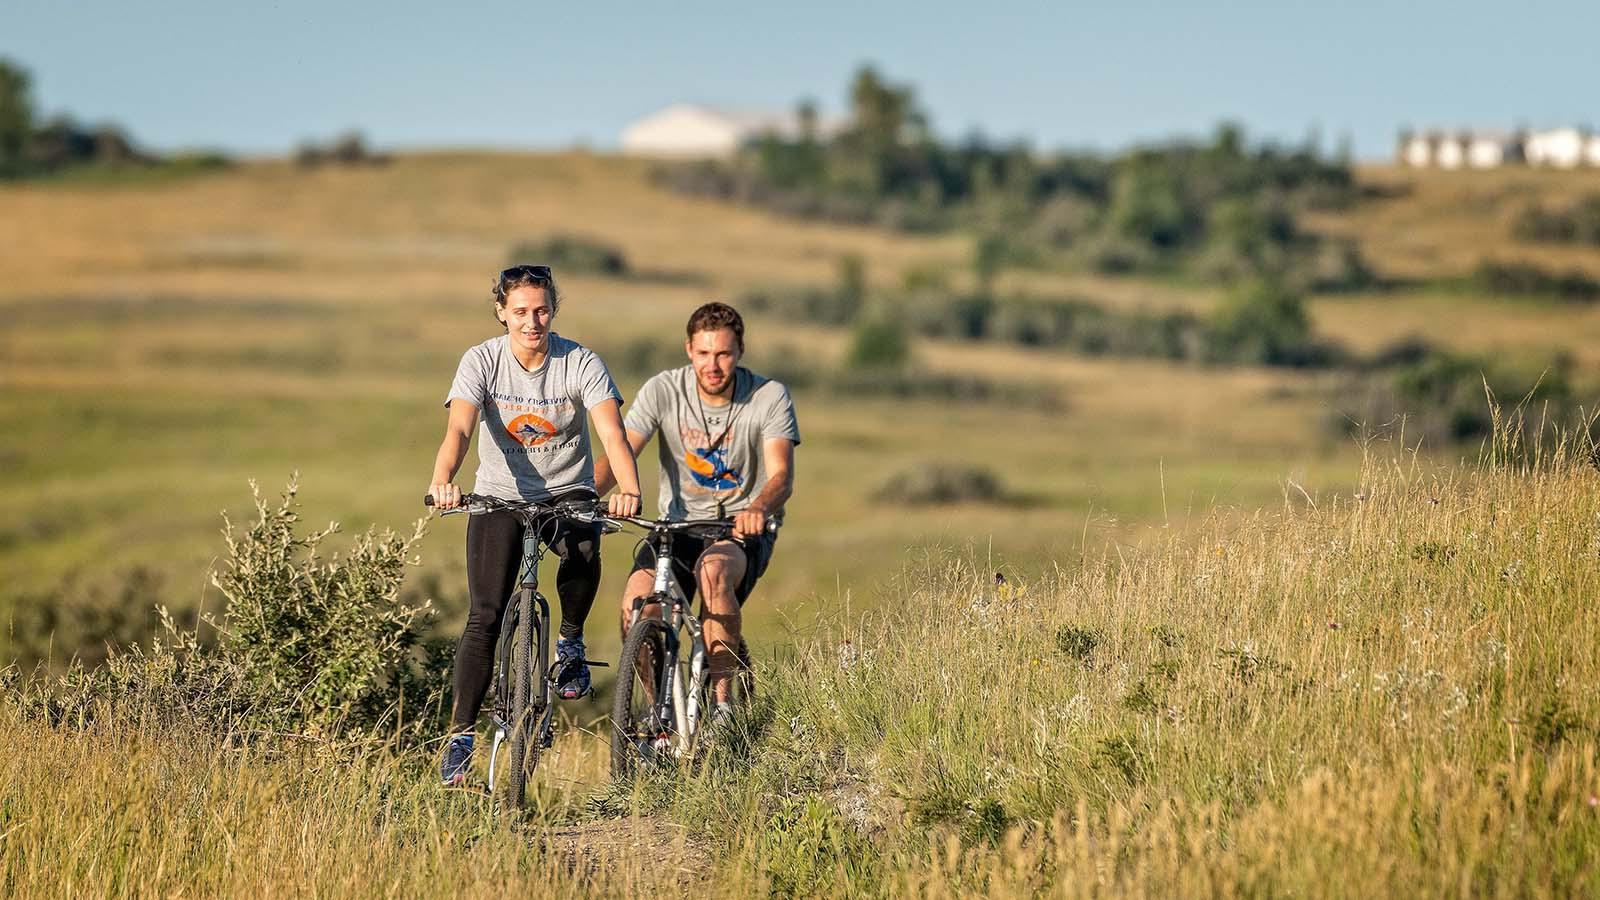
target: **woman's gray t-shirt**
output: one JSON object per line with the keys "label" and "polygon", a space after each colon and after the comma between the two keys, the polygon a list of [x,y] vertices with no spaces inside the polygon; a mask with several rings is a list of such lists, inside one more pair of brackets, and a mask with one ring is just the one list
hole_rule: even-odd
{"label": "woman's gray t-shirt", "polygon": [[[675,519],[720,517],[744,510],[768,479],[762,445],[766,439],[779,438],[801,443],[792,398],[783,383],[762,377],[742,367],[736,369],[732,400],[724,406],[710,406],[700,402],[692,365],[659,373],[640,389],[624,421],[626,429],[649,437],[659,432],[660,480],[659,504],[662,517]],[[783,513],[780,508],[773,516],[781,522]]]}
{"label": "woman's gray t-shirt", "polygon": [[541,500],[576,488],[594,489],[593,460],[586,411],[609,399],[623,399],[602,360],[590,350],[550,332],[546,359],[536,370],[525,370],[512,354],[508,335],[497,336],[471,348],[463,356],[444,405],[458,399],[471,403],[481,412],[478,434],[479,461],[475,492],[505,499]]}

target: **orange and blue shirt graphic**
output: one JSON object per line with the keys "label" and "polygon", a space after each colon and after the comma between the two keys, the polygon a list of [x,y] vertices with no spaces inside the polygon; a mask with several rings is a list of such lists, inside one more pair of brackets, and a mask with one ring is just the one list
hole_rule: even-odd
{"label": "orange and blue shirt graphic", "polygon": [[730,490],[738,488],[743,482],[743,478],[739,472],[729,467],[725,451],[722,447],[714,448],[688,448],[684,456],[684,463],[695,483],[704,488],[712,490]]}

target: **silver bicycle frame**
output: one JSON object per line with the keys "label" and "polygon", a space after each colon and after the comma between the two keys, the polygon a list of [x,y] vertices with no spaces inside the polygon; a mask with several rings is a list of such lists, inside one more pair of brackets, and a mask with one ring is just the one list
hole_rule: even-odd
{"label": "silver bicycle frame", "polygon": [[671,574],[671,554],[659,554],[656,562],[653,594],[666,596],[672,608],[662,610],[663,620],[674,632],[683,626],[690,634],[689,685],[677,677],[678,666],[669,667],[664,673],[664,687],[670,694],[675,719],[680,723],[673,746],[673,754],[683,759],[692,754],[701,714],[706,678],[706,653],[701,624],[689,608],[689,602]]}

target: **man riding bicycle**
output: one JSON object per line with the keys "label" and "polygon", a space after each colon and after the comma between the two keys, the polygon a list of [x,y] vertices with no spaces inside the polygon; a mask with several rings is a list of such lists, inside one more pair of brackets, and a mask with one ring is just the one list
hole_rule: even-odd
{"label": "man riding bicycle", "polygon": [[[734,518],[734,538],[712,541],[681,534],[673,540],[673,571],[685,596],[692,599],[697,589],[704,595],[704,638],[709,651],[709,672],[717,703],[712,722],[726,717],[741,634],[741,608],[770,562],[777,536],[766,529],[769,519],[780,523],[793,486],[793,455],[801,437],[788,388],[739,366],[744,350],[744,325],[740,314],[728,304],[712,302],[697,308],[687,322],[685,347],[690,365],[657,373],[641,389],[624,422],[627,442],[635,457],[659,431],[659,505],[662,518]],[[620,603],[624,633],[635,599],[651,594],[655,562],[648,546],[642,547]],[[595,464],[596,489],[602,497],[615,483],[609,457]]]}

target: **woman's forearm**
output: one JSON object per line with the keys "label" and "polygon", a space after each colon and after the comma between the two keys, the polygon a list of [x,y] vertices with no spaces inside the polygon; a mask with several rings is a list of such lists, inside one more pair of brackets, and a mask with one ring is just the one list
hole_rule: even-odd
{"label": "woman's forearm", "polygon": [[470,436],[454,433],[448,433],[442,442],[436,458],[432,481],[436,484],[448,483],[453,480],[463,461],[470,443]]}
{"label": "woman's forearm", "polygon": [[602,442],[606,452],[605,461],[609,464],[610,472],[620,493],[639,495],[640,491],[636,462],[630,445],[624,433],[618,428],[618,433],[605,436]]}

